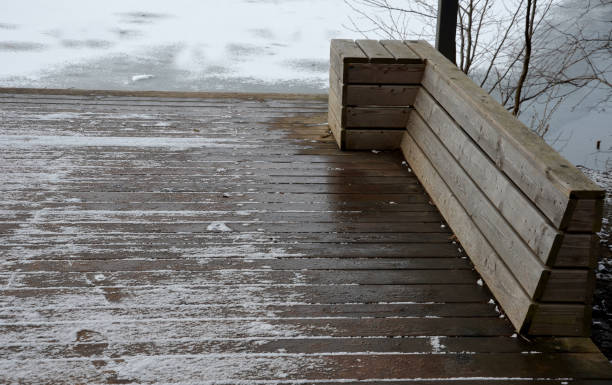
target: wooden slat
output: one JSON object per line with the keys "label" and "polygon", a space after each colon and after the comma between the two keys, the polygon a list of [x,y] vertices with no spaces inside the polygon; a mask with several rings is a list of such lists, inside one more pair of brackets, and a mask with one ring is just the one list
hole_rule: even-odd
{"label": "wooden slat", "polygon": [[554,260],[553,266],[558,267],[581,267],[594,268],[597,260],[597,254],[596,252],[599,240],[597,236],[593,234],[575,234],[567,233],[564,234],[562,243],[558,253]]}
{"label": "wooden slat", "polygon": [[342,106],[408,106],[413,105],[419,87],[412,85],[347,85],[343,84],[334,72],[330,70],[330,88],[335,95],[341,95]]}
{"label": "wooden slat", "polygon": [[[0,346],[0,354],[19,354],[24,359],[34,359],[42,354],[53,355],[59,358],[77,358],[94,352],[103,345],[112,352],[112,356],[156,355],[178,355],[194,353],[209,354],[222,351],[226,353],[278,353],[278,349],[284,349],[287,354],[301,353],[305,354],[328,353],[362,353],[366,352],[406,354],[428,354],[431,350],[431,338],[399,338],[395,341],[389,342],[386,338],[376,337],[360,339],[342,337],[320,338],[262,338],[258,340],[242,339],[227,340],[202,338],[191,341],[165,341],[161,340],[144,342],[126,341],[111,344],[99,343],[82,343],[76,344],[62,343],[48,344],[41,346]],[[509,337],[439,337],[440,344],[444,346],[444,354],[463,353],[468,351],[472,354],[485,353],[521,353],[530,348],[540,353],[598,353],[597,349],[584,338],[543,339],[534,344],[527,344]]]}
{"label": "wooden slat", "polygon": [[411,108],[405,107],[346,107],[346,128],[359,128],[363,129],[368,128],[376,129],[381,128],[397,128],[403,130],[406,126]]}
{"label": "wooden slat", "polygon": [[396,40],[381,40],[380,42],[395,58],[397,63],[422,63],[423,61],[414,51],[407,46],[404,42]]}
{"label": "wooden slat", "polygon": [[407,132],[401,141],[401,148],[410,165],[441,212],[446,214],[446,219],[459,239],[464,239],[463,245],[479,273],[489,284],[490,289],[500,303],[509,318],[517,330],[523,330],[525,321],[532,310],[533,302],[508,268],[475,224],[423,152]]}
{"label": "wooden slat", "polygon": [[396,61],[395,57],[377,40],[356,40],[356,43],[366,55],[371,63],[395,63]]}
{"label": "wooden slat", "polygon": [[[143,95],[109,97],[104,102],[77,92],[65,96],[45,94],[24,95],[0,104],[1,115],[10,117],[11,130],[2,134],[39,137],[22,148],[0,142],[3,195],[0,199],[0,336],[0,382],[5,383],[316,383],[320,384],[397,382],[451,384],[529,383],[515,378],[537,378],[543,383],[558,383],[560,378],[610,378],[609,365],[588,339],[541,339],[530,342],[513,336],[513,326],[498,311],[509,302],[532,304],[465,211],[450,223],[456,234],[441,219],[431,200],[452,210],[463,209],[448,188],[429,197],[417,183],[427,159],[414,144],[414,164],[407,165],[399,152],[343,152],[332,150],[324,121],[325,100],[249,98],[198,101]],[[42,136],[72,136],[79,133],[101,142],[103,137],[125,137],[125,141],[154,137],[211,140],[233,138],[235,144],[253,147],[201,149],[123,146],[84,147],[80,145],[45,147]],[[546,303],[534,328],[550,325],[569,334],[567,320],[578,314],[580,306]],[[502,278],[490,286],[501,303],[492,302],[493,294],[479,280],[462,248],[482,251],[484,273]],[[90,111],[99,113],[95,127],[77,131],[93,117],[84,115],[74,122],[35,121],[37,108],[47,114]],[[584,249],[583,240],[567,238],[567,254]],[[375,144],[374,130],[349,130]],[[153,119],[112,117],[116,108],[118,114],[151,114]],[[471,233],[470,242],[460,246],[454,238]],[[551,281],[552,292],[563,285],[564,275]],[[436,186],[446,186],[433,168]],[[406,129],[391,130],[397,141]],[[155,122],[172,122],[172,126],[154,127]],[[220,231],[222,223],[234,231]]]}
{"label": "wooden slat", "polygon": [[351,129],[345,131],[345,149],[350,150],[393,150],[398,149],[401,141],[404,130],[395,130],[361,129]]}
{"label": "wooden slat", "polygon": [[567,335],[582,336],[590,334],[590,314],[591,310],[589,305],[579,304],[538,304],[530,324],[528,332],[533,335]]}
{"label": "wooden slat", "polygon": [[584,303],[589,302],[593,291],[585,290],[593,285],[589,281],[594,278],[588,269],[580,270],[570,269],[566,270],[556,269],[551,271],[550,276],[543,291],[540,301],[545,302],[580,302]]}
{"label": "wooden slat", "polygon": [[603,190],[597,186],[500,105],[432,47],[427,43],[419,41],[410,43],[410,47],[421,56],[429,60],[424,73],[422,84],[461,126],[534,203],[559,228],[563,228],[570,219],[565,215],[571,198],[598,199],[603,198]]}
{"label": "wooden slat", "polygon": [[365,54],[353,40],[341,39],[332,39],[330,45],[330,71],[336,72],[340,79],[344,80],[346,75],[346,63],[368,63],[368,58]]}
{"label": "wooden slat", "polygon": [[423,119],[452,156],[509,224],[531,248],[544,264],[550,265],[558,250],[561,242],[561,234],[549,221],[515,185],[482,151],[477,143],[472,140],[439,105],[426,90],[420,90],[414,106]]}
{"label": "wooden slat", "polygon": [[328,124],[339,149],[345,149],[345,112],[342,103],[341,94],[337,93],[342,91],[335,86],[339,84],[338,81],[332,81],[332,79],[338,78],[334,71],[330,70],[330,85],[328,103]]}
{"label": "wooden slat", "polygon": [[345,64],[344,76],[340,79],[346,84],[382,84],[405,85],[418,85],[422,79],[424,65],[411,63],[403,64],[390,64],[362,63],[357,62]]}
{"label": "wooden slat", "polygon": [[[537,300],[543,289],[543,279],[550,273],[542,263],[517,235],[515,231],[505,220],[473,181],[470,176],[452,156],[417,112],[410,117],[407,133],[416,143],[428,158],[440,176],[449,186],[460,203],[470,215],[474,223],[488,240],[501,258],[531,298]],[[450,224],[450,213],[441,210],[442,214]],[[459,237],[460,241],[465,245],[466,241]]]}
{"label": "wooden slat", "polygon": [[346,85],[346,96],[344,100],[345,105],[354,106],[409,106],[413,105],[418,88],[414,86],[378,85]]}
{"label": "wooden slat", "polygon": [[600,231],[602,223],[603,205],[603,199],[580,199],[573,202],[571,211],[571,218],[567,226],[567,231],[572,232],[582,232],[595,233]]}

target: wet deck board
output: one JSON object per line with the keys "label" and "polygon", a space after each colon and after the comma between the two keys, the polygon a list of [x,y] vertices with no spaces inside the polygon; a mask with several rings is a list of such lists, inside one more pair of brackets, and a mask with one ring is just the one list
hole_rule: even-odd
{"label": "wet deck board", "polygon": [[319,98],[260,95],[103,94],[11,91],[0,92],[0,342],[0,383],[285,383],[383,383],[522,384],[538,378],[542,384],[556,384],[581,379],[603,384],[612,377],[611,366],[587,338],[541,339],[529,342],[516,337],[459,246],[413,174],[397,152],[339,152],[327,128],[327,101]]}

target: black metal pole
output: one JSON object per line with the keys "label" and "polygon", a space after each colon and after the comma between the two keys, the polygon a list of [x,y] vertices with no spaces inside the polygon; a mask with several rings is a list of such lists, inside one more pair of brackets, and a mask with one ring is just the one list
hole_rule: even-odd
{"label": "black metal pole", "polygon": [[458,6],[458,0],[438,0],[438,13],[437,22],[436,47],[442,54],[454,63],[456,63],[456,29]]}

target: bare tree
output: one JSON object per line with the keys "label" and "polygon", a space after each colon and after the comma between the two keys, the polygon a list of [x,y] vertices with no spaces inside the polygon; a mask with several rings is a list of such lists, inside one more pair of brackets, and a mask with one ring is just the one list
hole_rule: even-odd
{"label": "bare tree", "polygon": [[[573,93],[599,90],[600,97],[597,104],[610,102],[612,87],[610,76],[612,69],[612,52],[610,44],[612,33],[609,29],[603,34],[596,29],[591,29],[589,20],[599,17],[608,22],[612,19],[612,0],[512,0],[496,3],[492,0],[460,0],[457,18],[457,66],[496,98],[510,111],[517,116],[535,104],[543,106],[545,110],[531,116],[531,128],[543,136],[548,130],[547,122],[558,108]],[[344,0],[355,11],[348,28],[368,36],[395,39],[409,39],[418,38],[432,40],[435,35],[435,20],[437,13],[437,0]]]}

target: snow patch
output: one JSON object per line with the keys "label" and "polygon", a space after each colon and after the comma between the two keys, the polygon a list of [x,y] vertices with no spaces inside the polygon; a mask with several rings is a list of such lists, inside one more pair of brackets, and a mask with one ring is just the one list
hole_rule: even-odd
{"label": "snow patch", "polygon": [[446,348],[446,346],[441,343],[440,340],[440,336],[433,336],[429,338],[429,342],[432,348],[433,353],[443,354],[446,353],[442,350]]}
{"label": "snow patch", "polygon": [[234,231],[223,222],[215,221],[208,225],[207,228],[208,231],[229,232]]}

